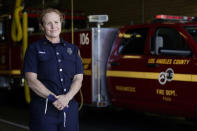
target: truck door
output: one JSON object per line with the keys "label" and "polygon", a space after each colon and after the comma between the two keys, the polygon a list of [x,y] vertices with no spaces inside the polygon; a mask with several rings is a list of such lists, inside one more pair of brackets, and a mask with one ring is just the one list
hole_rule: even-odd
{"label": "truck door", "polygon": [[[149,27],[143,27],[145,28],[126,29],[125,31],[121,31],[118,35],[118,37],[115,42],[112,49],[111,54],[108,60],[107,75],[107,79],[110,97],[111,98],[111,102],[116,105],[122,106],[132,107],[130,108],[136,107],[137,102],[138,103],[145,103],[151,98],[148,98],[148,94],[152,91],[149,86],[153,80],[152,81],[152,77],[154,77],[154,74],[146,73],[151,69],[147,67],[147,63],[146,62],[148,58],[148,56],[144,54],[146,44],[149,41],[148,36],[149,31]],[[143,104],[139,104],[137,105],[141,105]]]}
{"label": "truck door", "polygon": [[194,114],[195,105],[196,101],[194,92],[195,90],[194,74],[196,74],[194,60],[195,60],[191,49],[191,44],[189,40],[189,36],[185,35],[186,33],[179,28],[171,26],[159,27],[155,28],[153,39],[150,41],[152,42],[151,47],[151,54],[148,60],[148,64],[158,73],[158,79],[154,81],[154,83],[151,90],[153,90],[154,94],[152,94],[154,97],[154,101],[156,105],[156,109],[160,112],[167,112],[180,115],[181,114]]}

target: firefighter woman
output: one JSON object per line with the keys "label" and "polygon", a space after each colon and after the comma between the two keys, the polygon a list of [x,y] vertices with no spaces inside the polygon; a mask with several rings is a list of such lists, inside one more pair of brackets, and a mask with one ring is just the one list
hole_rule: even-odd
{"label": "firefighter woman", "polygon": [[40,27],[44,33],[44,37],[36,42],[29,45],[25,55],[24,62],[24,69],[23,69],[28,85],[31,90],[30,115],[30,131],[79,131],[78,118],[78,104],[73,98],[81,88],[83,77],[83,68],[81,58],[80,58],[78,49],[75,45],[68,43],[61,38],[60,34],[63,20],[63,16],[58,10],[49,8],[43,11],[40,16]]}

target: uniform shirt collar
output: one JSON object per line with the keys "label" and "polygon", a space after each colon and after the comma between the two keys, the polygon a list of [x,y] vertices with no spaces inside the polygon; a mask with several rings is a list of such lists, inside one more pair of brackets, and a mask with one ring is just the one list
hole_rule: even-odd
{"label": "uniform shirt collar", "polygon": [[[45,36],[43,39],[43,43],[44,45],[51,44],[52,44]],[[60,43],[56,43],[63,46],[66,46],[66,42],[64,41],[62,37],[60,37]]]}

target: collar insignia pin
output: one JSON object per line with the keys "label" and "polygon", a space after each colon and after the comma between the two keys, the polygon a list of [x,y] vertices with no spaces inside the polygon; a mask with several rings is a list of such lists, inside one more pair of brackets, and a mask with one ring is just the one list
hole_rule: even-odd
{"label": "collar insignia pin", "polygon": [[72,49],[71,48],[67,48],[67,52],[70,56],[72,53]]}

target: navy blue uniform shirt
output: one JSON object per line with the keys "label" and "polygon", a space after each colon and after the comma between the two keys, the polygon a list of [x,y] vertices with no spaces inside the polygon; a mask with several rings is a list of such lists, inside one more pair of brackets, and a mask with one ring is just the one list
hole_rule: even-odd
{"label": "navy blue uniform shirt", "polygon": [[[81,59],[79,55],[78,54],[78,49],[75,45],[68,43],[62,39],[61,38],[61,42],[57,44],[53,44],[44,37],[44,38],[34,43],[30,44],[28,48],[27,49],[24,60],[24,67],[23,72],[33,72],[37,74],[37,78],[51,91],[57,95],[64,94],[69,90],[71,84],[74,77],[74,75],[83,73],[83,67]],[[35,97],[38,96],[33,93]]]}

